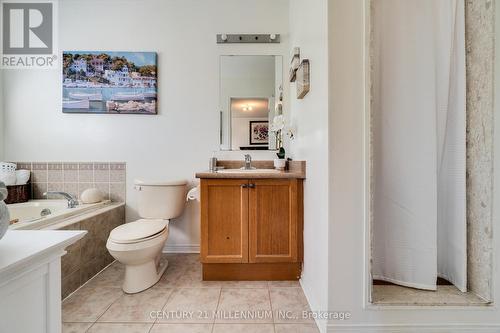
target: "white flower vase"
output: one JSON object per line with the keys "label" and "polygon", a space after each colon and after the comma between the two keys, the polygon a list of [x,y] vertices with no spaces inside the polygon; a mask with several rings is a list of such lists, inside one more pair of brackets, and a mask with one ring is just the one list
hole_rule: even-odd
{"label": "white flower vase", "polygon": [[283,171],[285,169],[286,165],[286,159],[274,159],[274,165],[275,169]]}
{"label": "white flower vase", "polygon": [[7,193],[8,193],[4,183],[0,181],[0,239],[4,236],[7,231],[10,221],[9,210],[8,212],[7,205],[2,201],[7,198]]}

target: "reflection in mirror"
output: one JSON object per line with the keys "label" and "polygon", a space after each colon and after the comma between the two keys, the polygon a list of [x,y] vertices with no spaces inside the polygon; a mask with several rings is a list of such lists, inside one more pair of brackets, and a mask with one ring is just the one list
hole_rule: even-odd
{"label": "reflection in mirror", "polygon": [[276,150],[276,136],[268,130],[276,113],[275,109],[281,93],[282,81],[282,56],[263,56],[221,56],[220,61],[220,116],[221,130],[220,134],[221,150]]}

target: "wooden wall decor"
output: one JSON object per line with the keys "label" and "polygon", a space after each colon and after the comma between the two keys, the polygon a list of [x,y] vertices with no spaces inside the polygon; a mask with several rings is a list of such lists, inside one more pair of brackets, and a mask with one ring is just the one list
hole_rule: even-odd
{"label": "wooden wall decor", "polygon": [[300,64],[296,74],[296,80],[297,98],[299,99],[303,99],[305,95],[309,92],[310,88],[310,64],[308,59],[304,59]]}

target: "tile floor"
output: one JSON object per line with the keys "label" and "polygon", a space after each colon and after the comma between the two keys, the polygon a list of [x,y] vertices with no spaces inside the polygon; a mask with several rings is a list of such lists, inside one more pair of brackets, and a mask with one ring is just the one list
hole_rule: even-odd
{"label": "tile floor", "polygon": [[198,260],[198,255],[188,254],[164,255],[169,262],[167,271],[159,282],[151,288],[139,294],[129,295],[123,293],[120,285],[124,269],[122,265],[115,262],[66,299],[63,303],[63,333],[99,332],[114,333],[160,333],[165,332],[174,333],[207,332],[222,333],[227,332],[254,333],[300,333],[319,332],[313,320],[302,316],[303,311],[309,311],[309,305],[297,281],[234,281],[222,282],[201,280],[201,266]]}

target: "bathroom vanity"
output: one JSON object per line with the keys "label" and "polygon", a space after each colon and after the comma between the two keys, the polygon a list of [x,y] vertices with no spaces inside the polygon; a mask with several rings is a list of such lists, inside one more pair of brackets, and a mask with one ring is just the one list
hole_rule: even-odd
{"label": "bathroom vanity", "polygon": [[272,161],[263,161],[255,162],[255,170],[241,170],[241,161],[218,161],[226,169],[215,172],[203,172],[196,175],[200,179],[201,223],[201,245],[200,256],[203,268],[203,280],[296,280],[300,278],[303,258],[303,183],[305,176],[305,162],[299,161],[290,162],[289,171],[279,171],[272,169]]}

